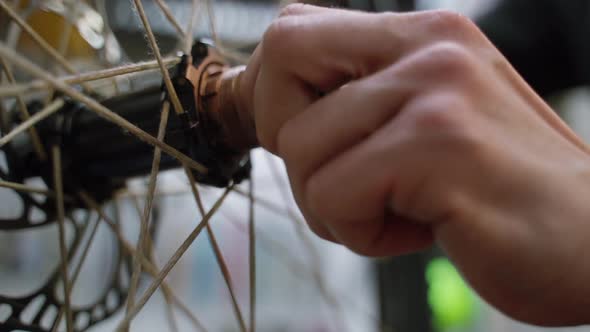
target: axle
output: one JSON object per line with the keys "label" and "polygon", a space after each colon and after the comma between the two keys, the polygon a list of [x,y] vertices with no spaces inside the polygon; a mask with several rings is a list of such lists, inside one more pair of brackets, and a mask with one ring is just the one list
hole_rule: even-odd
{"label": "axle", "polygon": [[[194,46],[190,55],[183,55],[181,63],[171,71],[172,80],[183,108],[183,113],[170,112],[164,142],[208,168],[206,173],[193,173],[199,183],[221,187],[241,181],[249,176],[250,170],[249,150],[257,146],[255,132],[251,117],[242,111],[235,97],[235,88],[243,68],[229,68],[210,45],[198,41]],[[146,144],[90,110],[84,105],[68,99],[62,110],[38,125],[39,134],[47,145],[59,142],[64,156],[64,172],[67,176],[66,190],[73,191],[84,189],[104,199],[109,198],[113,191],[122,187],[128,178],[149,174],[151,168],[154,148]],[[157,136],[162,106],[169,96],[163,86],[154,86],[135,92],[118,96],[101,102],[105,106],[153,136]],[[11,147],[16,151],[31,151],[28,155],[24,155],[11,165],[22,170],[22,178],[46,175],[44,170],[50,169],[47,164],[37,161],[32,155],[32,148],[27,140],[20,140]],[[159,168],[164,170],[182,166],[174,159],[163,153]],[[41,107],[30,105],[33,112]]]}

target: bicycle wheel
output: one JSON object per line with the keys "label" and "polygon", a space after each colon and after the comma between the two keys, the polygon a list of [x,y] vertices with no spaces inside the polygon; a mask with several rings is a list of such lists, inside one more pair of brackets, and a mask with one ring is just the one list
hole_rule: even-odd
{"label": "bicycle wheel", "polygon": [[[377,323],[367,262],[312,237],[293,205],[280,164],[262,151],[230,150],[222,137],[213,135],[193,116],[209,104],[196,103],[194,81],[186,80],[187,65],[201,68],[205,60],[216,66],[214,72],[198,71],[211,78],[228,63],[238,63],[252,48],[281,6],[276,2],[186,1],[96,1],[92,3],[69,1],[0,1],[1,22],[0,63],[4,75],[0,93],[0,227],[3,246],[0,297],[0,331],[196,330],[201,331],[352,331],[376,329]],[[216,40],[215,47],[197,41],[203,36]],[[206,88],[200,98],[209,98]]]}

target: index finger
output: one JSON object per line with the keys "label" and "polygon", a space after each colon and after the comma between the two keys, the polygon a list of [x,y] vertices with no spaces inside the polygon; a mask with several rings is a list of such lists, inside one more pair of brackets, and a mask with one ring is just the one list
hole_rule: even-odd
{"label": "index finger", "polygon": [[[384,38],[383,34],[377,34],[370,28],[376,24],[370,20],[368,14],[338,10],[324,9],[319,14],[287,16],[276,20],[266,33],[259,50],[257,61],[260,67],[256,74],[254,96],[254,115],[260,141],[262,146],[276,153],[276,135],[285,122],[304,109],[320,97],[321,93],[326,93],[356,78],[364,76],[375,69],[370,69],[376,56],[383,57],[384,50],[368,50],[370,44],[385,45],[376,41]],[[253,82],[252,71],[246,73],[249,82]],[[387,47],[387,58],[391,56],[392,47]]]}
{"label": "index finger", "polygon": [[469,20],[455,13],[435,11],[406,14],[372,14],[360,12],[328,9],[324,8],[308,15],[291,15],[280,18],[274,22],[265,34],[260,52],[261,65],[255,93],[261,103],[253,102],[256,106],[254,114],[259,132],[259,138],[263,146],[276,153],[276,135],[285,122],[322,95],[330,92],[349,82],[374,73],[394,63],[407,54],[434,41],[459,40],[465,44],[483,38],[472,38],[481,32]]}

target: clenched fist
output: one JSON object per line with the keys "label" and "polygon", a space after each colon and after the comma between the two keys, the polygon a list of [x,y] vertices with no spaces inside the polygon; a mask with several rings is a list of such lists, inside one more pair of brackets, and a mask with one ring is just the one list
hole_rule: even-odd
{"label": "clenched fist", "polygon": [[407,14],[372,14],[292,4],[269,28],[241,80],[239,93],[255,119],[258,138],[262,146],[284,159],[296,200],[312,230],[325,239],[342,244],[365,256],[392,256],[419,250],[438,242],[476,290],[491,303],[516,319],[547,325],[590,323],[590,261],[584,257],[590,249],[590,168],[589,150],[534,92],[472,22],[462,16],[444,11],[422,12]]}

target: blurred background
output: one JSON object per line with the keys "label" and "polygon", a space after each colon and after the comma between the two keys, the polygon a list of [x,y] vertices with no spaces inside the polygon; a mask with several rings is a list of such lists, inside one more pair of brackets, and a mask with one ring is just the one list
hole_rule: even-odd
{"label": "blurred background", "polygon": [[[258,326],[260,331],[348,331],[459,332],[463,331],[492,332],[590,331],[590,328],[562,329],[540,329],[515,322],[490,307],[473,293],[450,262],[436,249],[410,256],[375,261],[360,257],[343,248],[320,240],[300,224],[300,217],[288,191],[288,184],[281,161],[260,150],[253,151],[255,189],[258,203],[255,212],[257,226]],[[71,1],[48,0],[21,4],[21,14],[52,46],[59,43],[59,25],[72,24],[75,29],[64,51],[78,69],[103,68],[152,58],[140,23],[129,1],[80,1],[73,13]],[[210,331],[238,331],[224,282],[206,236],[200,236],[172,272],[167,281]],[[57,267],[59,260],[56,224],[30,230],[0,232],[0,296],[23,297],[35,292],[45,284]],[[200,11],[194,30],[195,37],[216,37],[228,49],[244,55],[251,51],[284,2],[272,1],[220,1]],[[164,263],[200,219],[185,176],[181,171],[167,171],[160,174],[153,218],[158,225],[155,244],[156,260]],[[244,196],[232,195],[212,221],[231,274],[240,306],[247,310],[249,293],[248,264],[248,202]],[[75,306],[93,306],[108,290],[112,278],[124,279],[125,273],[112,262],[119,254],[115,238],[106,227],[100,226],[96,238],[73,293]],[[442,8],[455,10],[476,19],[495,7],[496,0],[351,0],[332,4],[373,11],[400,11]],[[585,139],[590,140],[590,94],[587,88],[577,87],[546,96],[568,123]],[[139,220],[137,212],[145,202],[146,178],[129,181],[129,190],[105,207],[109,214],[120,219],[126,238],[137,239]],[[133,331],[165,331],[169,330],[163,295],[157,293],[131,326]],[[173,53],[178,46],[176,32],[153,1],[144,1],[146,10],[164,53]],[[38,63],[50,64],[15,25],[1,23],[0,31],[6,41]],[[8,189],[0,188],[0,218],[18,215],[23,208],[18,196]],[[133,90],[159,81],[159,76],[153,73],[117,79],[118,89]],[[169,9],[184,27],[190,19],[190,1],[168,0]],[[32,300],[19,319],[30,322],[43,305],[44,298],[40,295]],[[113,331],[122,317],[121,311],[89,331]],[[203,187],[205,203],[209,208],[222,191]],[[193,330],[189,320],[178,314],[179,331]],[[10,307],[0,304],[0,326],[11,314]],[[120,300],[114,296],[105,306],[117,307]],[[5,158],[0,150],[0,169],[7,169]],[[95,307],[92,314],[100,317],[105,308]],[[31,218],[42,218],[43,211],[33,211]],[[9,109],[16,101],[7,99],[3,101]],[[70,243],[76,229],[68,227]],[[42,180],[32,179],[31,183],[43,186]],[[145,277],[140,293],[150,280]],[[247,184],[240,189],[247,192]]]}

